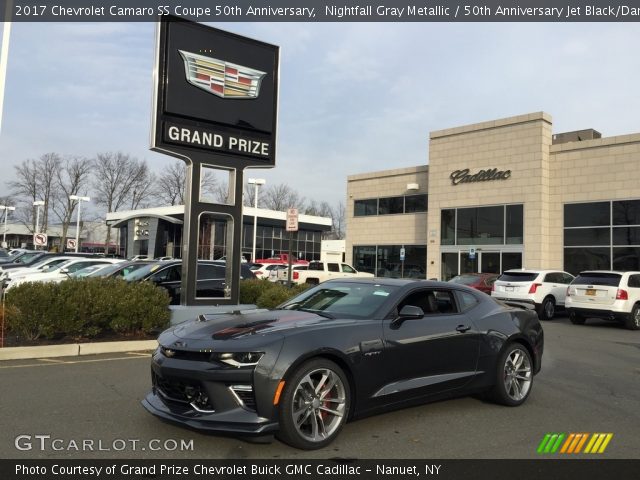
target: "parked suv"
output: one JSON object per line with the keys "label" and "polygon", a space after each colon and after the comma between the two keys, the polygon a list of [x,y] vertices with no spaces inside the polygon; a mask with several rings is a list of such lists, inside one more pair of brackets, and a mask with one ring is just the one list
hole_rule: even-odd
{"label": "parked suv", "polygon": [[[171,305],[176,305],[180,303],[182,260],[151,262],[123,277],[126,281],[150,281],[167,290],[171,299]],[[196,297],[223,297],[226,284],[226,267],[224,262],[210,261],[198,261],[197,276]],[[241,280],[255,278],[255,274],[249,269],[249,264],[242,263],[240,275]]]}
{"label": "parked suv", "polygon": [[493,284],[491,296],[499,300],[513,300],[533,304],[538,315],[541,320],[549,320],[553,318],[557,307],[564,307],[567,287],[575,277],[565,271],[549,270],[521,270],[506,270]]}
{"label": "parked suv", "polygon": [[583,271],[575,278],[567,289],[566,296],[566,306],[571,322],[575,324],[584,324],[586,318],[592,317],[621,322],[629,329],[636,330],[640,329],[640,272],[635,271],[627,272],[605,271]]}

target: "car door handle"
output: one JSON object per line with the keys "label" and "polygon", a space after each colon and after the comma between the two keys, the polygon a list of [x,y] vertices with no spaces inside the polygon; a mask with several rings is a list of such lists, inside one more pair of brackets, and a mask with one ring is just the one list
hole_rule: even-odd
{"label": "car door handle", "polygon": [[455,330],[461,333],[464,333],[471,329],[471,327],[467,325],[458,325]]}

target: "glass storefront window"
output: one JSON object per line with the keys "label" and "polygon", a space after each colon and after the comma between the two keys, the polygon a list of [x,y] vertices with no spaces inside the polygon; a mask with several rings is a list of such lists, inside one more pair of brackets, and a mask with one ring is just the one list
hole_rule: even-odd
{"label": "glass storefront window", "polygon": [[613,225],[640,225],[640,200],[628,200],[626,201],[613,201]]}
{"label": "glass storefront window", "polygon": [[523,244],[523,204],[518,205],[506,205],[506,216],[505,220],[506,232],[506,244]]}
{"label": "glass storefront window", "polygon": [[507,270],[513,269],[517,269],[522,268],[522,253],[518,252],[502,252],[502,270],[503,272]]}
{"label": "glass storefront window", "polygon": [[354,216],[364,216],[377,215],[378,209],[378,199],[368,199],[366,200],[354,200]]}
{"label": "glass storefront window", "polygon": [[640,227],[613,227],[613,245],[640,245]]}
{"label": "glass storefront window", "polygon": [[446,209],[441,211],[441,245],[455,245],[455,209]]}
{"label": "glass storefront window", "polygon": [[355,246],[353,249],[353,258],[354,266],[357,270],[370,273],[375,274],[376,258],[376,246]]}
{"label": "glass storefront window", "polygon": [[377,276],[383,277],[402,278],[413,278],[422,279],[426,278],[426,246],[420,245],[405,245],[405,262],[400,262],[400,251],[403,245],[385,245],[381,246],[354,246],[353,251],[353,258],[354,266],[357,270],[372,273]]}
{"label": "glass storefront window", "polygon": [[640,248],[619,248],[613,247],[613,270],[626,271],[636,271],[640,270]]}
{"label": "glass storefront window", "polygon": [[583,247],[577,248],[569,247],[564,249],[564,269],[571,274],[576,275],[584,270],[609,270],[611,263],[611,253],[609,247]]}
{"label": "glass storefront window", "polygon": [[404,197],[388,197],[386,198],[380,198],[378,201],[378,215],[395,214],[402,214],[404,211]]}
{"label": "glass storefront window", "polygon": [[464,208],[457,209],[457,245],[471,245],[504,244],[504,206],[490,207]]}
{"label": "glass storefront window", "polygon": [[582,227],[605,226],[610,225],[610,202],[590,202],[592,203],[569,204],[565,204],[564,209],[564,227]]}
{"label": "glass storefront window", "polygon": [[591,246],[610,245],[610,227],[599,228],[595,228],[584,228],[564,229],[564,246]]}
{"label": "glass storefront window", "polygon": [[428,195],[410,195],[405,197],[405,213],[412,213],[427,212],[428,204]]}

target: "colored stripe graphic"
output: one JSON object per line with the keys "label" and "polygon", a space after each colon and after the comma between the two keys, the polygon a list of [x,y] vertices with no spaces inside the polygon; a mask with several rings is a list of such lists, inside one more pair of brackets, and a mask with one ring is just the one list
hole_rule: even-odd
{"label": "colored stripe graphic", "polygon": [[557,453],[564,454],[577,454],[581,453],[590,454],[599,454],[604,453],[613,436],[613,433],[571,433],[567,434],[563,433],[546,433],[537,449],[537,454],[553,454]]}

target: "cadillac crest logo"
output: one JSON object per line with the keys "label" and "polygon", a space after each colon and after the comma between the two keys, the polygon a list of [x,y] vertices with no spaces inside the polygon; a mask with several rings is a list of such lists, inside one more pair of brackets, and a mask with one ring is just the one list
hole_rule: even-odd
{"label": "cadillac crest logo", "polygon": [[186,78],[189,83],[206,91],[222,98],[247,99],[258,98],[261,82],[266,73],[258,70],[190,52],[178,50],[184,61]]}

